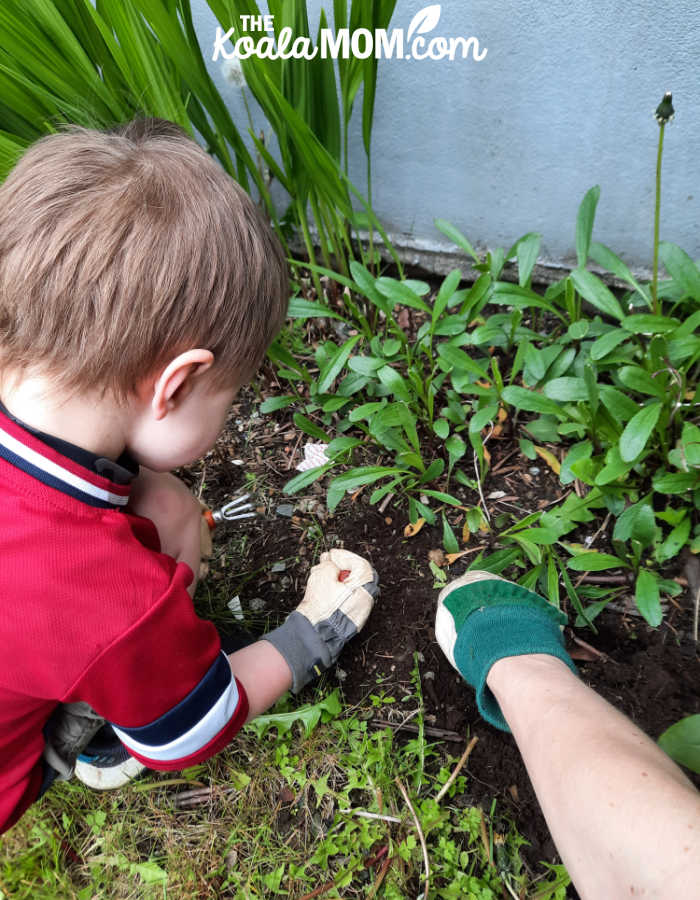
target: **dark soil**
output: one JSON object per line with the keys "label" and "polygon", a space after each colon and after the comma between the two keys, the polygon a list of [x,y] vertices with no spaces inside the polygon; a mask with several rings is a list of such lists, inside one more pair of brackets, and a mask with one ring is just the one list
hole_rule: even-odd
{"label": "dark soil", "polygon": [[[260,516],[222,528],[214,537],[219,554],[212,561],[209,578],[197,594],[201,612],[221,622],[230,614],[213,598],[238,594],[249,625],[259,632],[273,626],[300,601],[309,568],[322,550],[341,545],[369,557],[380,575],[381,595],[364,631],[341,655],[337,671],[325,677],[340,684],[348,704],[363,704],[377,720],[399,725],[407,715],[402,698],[415,691],[410,675],[418,660],[428,728],[444,731],[444,749],[455,757],[463,751],[468,732],[480,737],[468,764],[468,802],[479,803],[488,811],[494,797],[501,815],[510,815],[531,845],[525,851],[529,863],[559,860],[513,738],[487,725],[479,716],[472,691],[449,665],[435,641],[434,618],[437,594],[427,555],[441,546],[441,529],[425,527],[413,538],[404,538],[407,510],[389,505],[381,512],[368,505],[366,493],[346,498],[332,517],[325,510],[325,481],[294,497],[282,495],[282,486],[293,474],[307,439],[291,425],[291,414],[268,417],[250,416],[254,400],[250,392],[234,410],[227,432],[200,466],[185,471],[185,478],[212,507],[245,490],[252,490]],[[598,633],[579,629],[574,635],[592,647],[594,652],[572,641],[573,631],[566,630],[583,680],[654,738],[682,716],[700,712],[700,658],[690,635],[692,628],[691,601],[686,590],[669,608],[662,626],[651,630],[641,618],[625,611],[605,611],[596,621]],[[491,445],[492,473],[483,493],[499,489],[507,495],[487,503],[521,517],[558,499],[562,490],[557,477],[538,459],[539,474],[531,475],[533,463],[520,454],[517,444],[506,436]],[[474,555],[470,553],[448,567],[448,580],[462,574]],[[373,709],[367,697],[382,694],[396,701]],[[487,546],[487,535],[472,535],[468,548]],[[278,505],[291,503],[295,510],[291,518],[277,514]],[[273,563],[284,563],[284,572],[272,572]],[[252,608],[265,604],[263,612],[251,613]],[[572,765],[585,764],[585,760],[571,760]],[[462,530],[454,519],[455,534]]]}

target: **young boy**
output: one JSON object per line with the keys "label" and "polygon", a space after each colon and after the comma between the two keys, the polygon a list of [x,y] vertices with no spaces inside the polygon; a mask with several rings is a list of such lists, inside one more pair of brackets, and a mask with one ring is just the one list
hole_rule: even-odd
{"label": "young boy", "polygon": [[249,198],[181,128],[161,120],[140,120],[104,133],[75,127],[40,140],[28,150],[0,188],[0,642],[5,656],[0,671],[0,832],[10,828],[57,776],[70,777],[77,755],[83,751],[83,779],[96,785],[121,784],[141,768],[182,769],[218,753],[246,721],[260,713],[291,687],[295,692],[331,663],[368,617],[377,584],[370,563],[347,551],[333,550],[312,571],[303,601],[278,630],[226,657],[214,625],[196,617],[191,600],[200,559],[200,507],[184,486],[166,471],[199,458],[214,444],[236,390],[251,377],[283,321],[287,303],[286,264],[278,242]]}

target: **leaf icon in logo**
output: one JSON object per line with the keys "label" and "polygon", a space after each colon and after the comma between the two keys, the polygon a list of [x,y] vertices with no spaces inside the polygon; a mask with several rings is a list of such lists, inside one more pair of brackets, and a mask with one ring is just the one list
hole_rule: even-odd
{"label": "leaf icon in logo", "polygon": [[422,34],[433,30],[437,25],[439,21],[441,13],[441,4],[435,4],[426,7],[418,11],[414,16],[410,23],[407,33],[407,42],[410,42],[414,33]]}

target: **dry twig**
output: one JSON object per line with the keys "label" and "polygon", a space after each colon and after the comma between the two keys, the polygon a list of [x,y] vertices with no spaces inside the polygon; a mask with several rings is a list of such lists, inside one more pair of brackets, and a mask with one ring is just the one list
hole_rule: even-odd
{"label": "dry twig", "polygon": [[306,894],[299,898],[299,900],[314,900],[314,898],[318,897],[330,890],[335,886],[335,881],[330,881],[310,892]]}
{"label": "dry twig", "polygon": [[[423,731],[427,736],[434,737],[447,741],[454,742],[463,742],[463,736],[455,732],[429,726],[424,726]],[[418,734],[421,731],[417,725],[401,723],[400,725],[387,721],[377,719],[373,719],[368,723],[375,727],[383,728],[388,727],[393,729],[397,732],[403,730]]]}
{"label": "dry twig", "polygon": [[489,866],[493,867],[493,862],[490,844],[486,830],[486,827],[483,810],[480,809],[480,829],[482,841],[487,855]]}
{"label": "dry twig", "polygon": [[435,799],[438,804],[456,779],[459,773],[467,761],[474,747],[478,741],[478,736],[473,736],[469,742],[463,754],[446,782],[440,790]]}
{"label": "dry twig", "polygon": [[348,808],[346,809],[339,809],[338,812],[342,814],[346,814],[369,819],[378,820],[394,823],[399,823],[403,820],[397,817],[369,812],[364,810],[356,810]]}
{"label": "dry twig", "polygon": [[388,857],[383,863],[369,893],[368,892],[366,900],[371,900],[376,896],[377,892],[383,881],[393,860],[393,857]]}
{"label": "dry twig", "polygon": [[424,861],[425,873],[424,900],[427,900],[429,888],[430,874],[430,867],[426,844],[422,829],[406,789],[398,776],[395,781],[400,790],[413,819],[422,849]]}
{"label": "dry twig", "polygon": [[588,651],[605,662],[609,662],[617,665],[617,662],[609,656],[576,636],[571,629],[569,632],[569,636],[574,643]]}
{"label": "dry twig", "polygon": [[689,591],[693,600],[694,615],[693,618],[693,638],[696,643],[698,642],[698,634],[700,614],[700,563],[695,556],[689,555],[685,565],[684,573],[686,577]]}
{"label": "dry twig", "polygon": [[384,513],[388,505],[395,496],[394,492],[389,492],[381,503],[378,508],[378,512],[382,514]]}

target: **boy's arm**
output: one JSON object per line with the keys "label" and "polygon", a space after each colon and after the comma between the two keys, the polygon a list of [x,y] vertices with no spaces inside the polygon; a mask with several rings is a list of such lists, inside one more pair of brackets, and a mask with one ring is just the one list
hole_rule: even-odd
{"label": "boy's arm", "polygon": [[201,556],[200,548],[201,530],[201,508],[199,502],[180,479],[169,473],[157,473],[141,465],[139,474],[132,485],[128,508],[130,512],[148,519],[155,525],[159,538],[161,551],[177,561],[186,563],[192,571],[194,577],[188,588],[191,597],[195,592]]}
{"label": "boy's arm", "polygon": [[260,640],[229,655],[229,662],[234,675],[243,686],[247,695],[249,708],[246,722],[263,713],[292,687],[292,673],[285,659],[271,644],[264,640]]}

